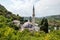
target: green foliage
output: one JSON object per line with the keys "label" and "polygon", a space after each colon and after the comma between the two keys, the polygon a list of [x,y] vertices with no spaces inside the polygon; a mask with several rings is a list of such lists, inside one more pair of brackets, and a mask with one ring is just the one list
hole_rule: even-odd
{"label": "green foliage", "polygon": [[15,30],[7,26],[5,27],[0,28],[0,40],[60,40],[60,30],[49,32],[51,33],[47,33],[47,34],[41,31],[39,32],[30,32],[27,30],[26,30],[22,32]]}
{"label": "green foliage", "polygon": [[4,15],[4,17],[7,12],[6,8],[0,4],[0,15]]}
{"label": "green foliage", "polygon": [[6,22],[6,18],[1,15],[0,18],[0,22]]}
{"label": "green foliage", "polygon": [[41,22],[41,26],[40,29],[47,33],[48,33],[48,20],[44,17]]}

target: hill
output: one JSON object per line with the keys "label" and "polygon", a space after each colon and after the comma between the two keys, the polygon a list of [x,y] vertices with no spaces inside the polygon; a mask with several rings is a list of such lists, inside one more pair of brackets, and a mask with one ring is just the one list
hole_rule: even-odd
{"label": "hill", "polygon": [[17,19],[20,20],[20,16],[18,14],[16,15],[9,11],[2,5],[0,3],[0,15],[1,15],[7,18]]}
{"label": "hill", "polygon": [[47,16],[48,19],[51,19],[60,20],[60,15],[54,15],[50,16]]}
{"label": "hill", "polygon": [[47,16],[46,18],[48,19],[49,25],[55,26],[53,25],[58,26],[60,26],[60,15],[53,15],[51,16]]}

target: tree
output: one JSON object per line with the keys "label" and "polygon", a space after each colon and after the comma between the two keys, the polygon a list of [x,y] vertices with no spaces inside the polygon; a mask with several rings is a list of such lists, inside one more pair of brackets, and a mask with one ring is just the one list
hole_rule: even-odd
{"label": "tree", "polygon": [[28,18],[30,19],[30,22],[32,22],[32,17]]}
{"label": "tree", "polygon": [[46,33],[48,33],[48,20],[44,17],[41,22],[41,28],[40,29],[44,31]]}

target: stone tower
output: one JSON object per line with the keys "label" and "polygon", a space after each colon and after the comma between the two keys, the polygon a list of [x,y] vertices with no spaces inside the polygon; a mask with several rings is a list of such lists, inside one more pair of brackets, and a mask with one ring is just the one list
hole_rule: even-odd
{"label": "stone tower", "polygon": [[34,27],[35,24],[35,10],[33,5],[33,10],[32,19],[32,23]]}

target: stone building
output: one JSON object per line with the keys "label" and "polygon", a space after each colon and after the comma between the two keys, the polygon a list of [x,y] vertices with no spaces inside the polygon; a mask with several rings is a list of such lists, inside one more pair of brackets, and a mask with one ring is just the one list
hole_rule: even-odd
{"label": "stone building", "polygon": [[21,27],[21,31],[25,30],[23,29],[28,29],[30,31],[39,31],[39,29],[38,24],[35,23],[34,27],[32,23],[33,22],[27,21],[29,22],[25,22]]}
{"label": "stone building", "polygon": [[39,31],[41,29],[39,28],[37,23],[35,23],[35,10],[33,5],[33,11],[32,18],[32,22],[29,18],[28,21],[24,23],[21,27],[21,31],[25,30],[23,29],[28,29],[30,31]]}
{"label": "stone building", "polygon": [[12,23],[18,27],[20,27],[20,21],[18,20],[13,20]]}

